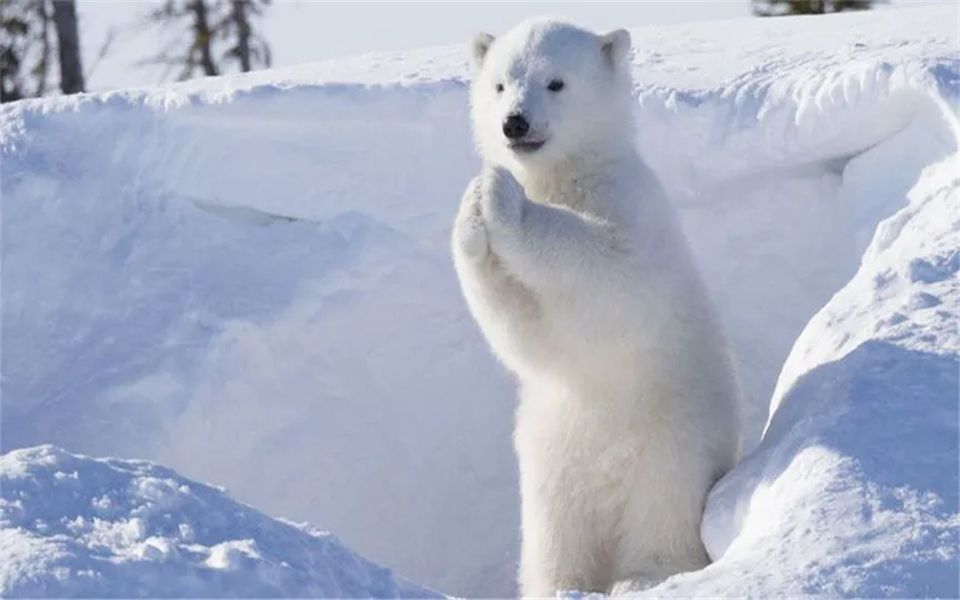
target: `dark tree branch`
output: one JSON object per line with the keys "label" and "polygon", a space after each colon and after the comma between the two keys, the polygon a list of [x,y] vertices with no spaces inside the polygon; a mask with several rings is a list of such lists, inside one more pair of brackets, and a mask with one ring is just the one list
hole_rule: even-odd
{"label": "dark tree branch", "polygon": [[212,56],[211,45],[213,35],[208,20],[208,8],[205,0],[193,0],[190,6],[194,16],[194,26],[195,38],[188,65],[190,68],[187,77],[192,73],[196,60],[193,53],[199,54],[199,63],[202,67],[205,75],[210,76],[218,75],[218,70]]}
{"label": "dark tree branch", "polygon": [[240,63],[241,70],[248,73],[251,69],[251,30],[249,22],[247,18],[247,6],[248,0],[231,0],[231,17],[237,32],[237,43],[235,47],[235,54]]}
{"label": "dark tree branch", "polygon": [[46,0],[40,0],[36,7],[39,20],[41,53],[37,64],[33,70],[37,82],[34,96],[39,97],[45,94],[49,69],[50,55],[51,53],[49,31],[49,16],[47,12]]}
{"label": "dark tree branch", "polygon": [[60,82],[61,91],[65,94],[72,94],[84,91],[85,85],[82,65],[78,26],[75,0],[53,0],[53,17],[57,34],[61,81]]}

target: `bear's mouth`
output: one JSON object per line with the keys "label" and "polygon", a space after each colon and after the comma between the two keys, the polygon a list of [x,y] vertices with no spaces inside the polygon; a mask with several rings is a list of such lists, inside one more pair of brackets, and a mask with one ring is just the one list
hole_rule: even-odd
{"label": "bear's mouth", "polygon": [[515,141],[511,141],[508,145],[510,149],[520,153],[530,153],[535,151],[542,147],[546,140],[517,140]]}

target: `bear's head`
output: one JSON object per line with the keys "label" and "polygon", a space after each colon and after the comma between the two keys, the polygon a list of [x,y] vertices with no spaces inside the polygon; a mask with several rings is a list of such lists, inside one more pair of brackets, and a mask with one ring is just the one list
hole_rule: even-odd
{"label": "bear's head", "polygon": [[632,143],[631,82],[629,67],[630,35],[623,29],[600,36],[565,22],[539,19],[525,22],[498,38],[485,34],[477,34],[472,44],[474,75],[471,91],[472,120],[475,138],[482,158],[489,163],[523,169],[548,167],[611,150]]}

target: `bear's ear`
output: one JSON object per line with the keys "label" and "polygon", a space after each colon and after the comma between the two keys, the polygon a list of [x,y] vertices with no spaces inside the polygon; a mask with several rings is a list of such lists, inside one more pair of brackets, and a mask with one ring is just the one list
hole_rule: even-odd
{"label": "bear's ear", "polygon": [[612,66],[620,65],[626,58],[630,48],[631,40],[629,32],[623,29],[618,29],[600,37],[601,48],[605,57]]}
{"label": "bear's ear", "polygon": [[477,33],[474,37],[471,43],[473,65],[475,69],[479,69],[482,65],[484,59],[488,51],[494,40],[494,36],[486,33]]}

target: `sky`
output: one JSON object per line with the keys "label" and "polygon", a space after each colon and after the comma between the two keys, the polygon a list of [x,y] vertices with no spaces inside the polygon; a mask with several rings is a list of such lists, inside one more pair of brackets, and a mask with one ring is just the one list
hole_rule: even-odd
{"label": "sky", "polygon": [[[406,49],[466,43],[478,30],[496,34],[510,28],[524,18],[547,15],[563,17],[598,31],[647,25],[751,17],[750,0],[635,0],[615,2],[508,2],[504,1],[472,2],[460,1],[396,2],[293,0],[272,0],[260,25],[273,53],[273,66],[282,67],[373,51]],[[142,26],[143,16],[163,3],[158,0],[78,0],[87,89],[93,91],[124,87],[149,86],[175,78],[175,73],[164,74],[164,68],[143,63],[157,54],[165,42],[186,35],[187,24],[165,31],[155,26]],[[885,6],[950,2],[957,0],[888,0]],[[105,53],[101,54],[108,39],[112,39]]]}
{"label": "sky", "polygon": [[[652,24],[745,17],[750,15],[750,0],[695,0],[608,2],[335,2],[275,0],[266,12],[262,25],[264,34],[271,46],[274,66],[287,66],[379,50],[400,50],[420,47],[466,43],[477,31],[502,32],[526,17],[545,15],[564,17],[599,31]],[[79,14],[88,90],[154,85],[164,79],[163,68],[139,63],[158,53],[165,40],[171,40],[178,32],[136,25],[144,15],[161,3],[150,0],[79,0]],[[98,57],[112,30],[112,41],[103,57]]]}

